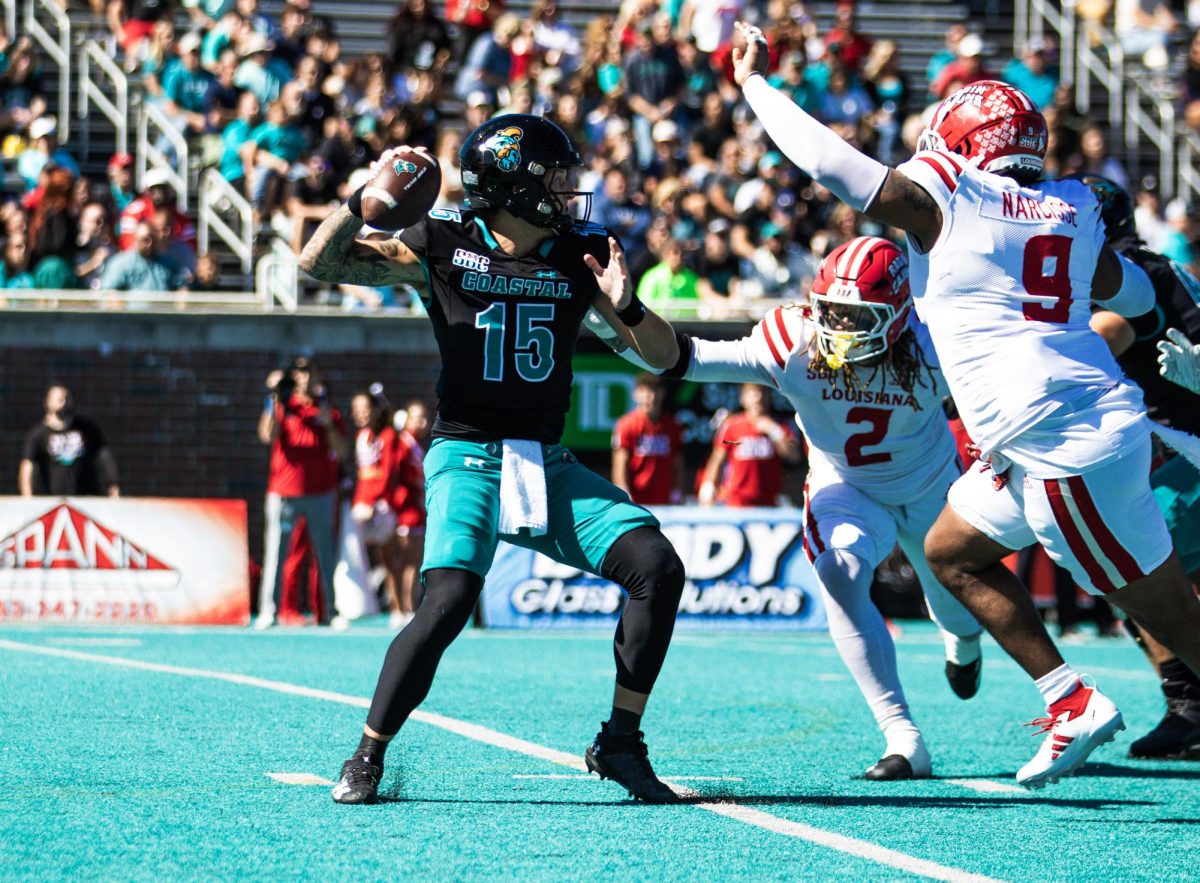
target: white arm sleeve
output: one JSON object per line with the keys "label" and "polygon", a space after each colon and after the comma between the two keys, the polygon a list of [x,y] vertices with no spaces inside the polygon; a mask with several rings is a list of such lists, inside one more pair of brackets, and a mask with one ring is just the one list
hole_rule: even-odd
{"label": "white arm sleeve", "polygon": [[867,156],[845,142],[831,130],[808,114],[781,92],[769,85],[763,76],[757,74],[750,77],[743,86],[743,94],[768,134],[783,153],[796,165],[852,208],[860,212],[873,201],[882,187],[889,170],[886,166]]}
{"label": "white arm sleeve", "polygon": [[656,374],[661,374],[662,370],[653,368],[634,352],[600,314],[592,308],[585,315],[584,326],[599,338],[617,354],[627,361],[649,372]]}
{"label": "white arm sleeve", "polygon": [[1105,308],[1123,317],[1134,317],[1142,315],[1154,309],[1156,301],[1154,287],[1146,272],[1139,266],[1122,255],[1118,255],[1123,271],[1122,283],[1117,293],[1107,300],[1095,301]]}
{"label": "white arm sleeve", "polygon": [[736,341],[714,341],[691,339],[692,351],[684,378],[697,381],[746,382],[764,384],[782,388],[787,364],[799,341],[805,341],[803,324],[796,319],[793,312],[777,307],[761,320],[749,336]]}

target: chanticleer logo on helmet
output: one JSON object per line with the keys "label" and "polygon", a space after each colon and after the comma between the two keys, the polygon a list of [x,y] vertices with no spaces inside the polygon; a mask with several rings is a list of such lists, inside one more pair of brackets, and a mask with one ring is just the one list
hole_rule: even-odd
{"label": "chanticleer logo on helmet", "polygon": [[521,162],[520,141],[524,134],[523,130],[518,127],[509,127],[499,131],[487,139],[482,146],[484,150],[489,151],[495,156],[497,166],[501,171],[510,172],[518,168]]}

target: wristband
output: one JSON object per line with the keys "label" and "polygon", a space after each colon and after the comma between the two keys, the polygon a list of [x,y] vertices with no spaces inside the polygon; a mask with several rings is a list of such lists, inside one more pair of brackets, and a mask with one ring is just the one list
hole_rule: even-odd
{"label": "wristband", "polygon": [[635,293],[626,307],[615,311],[616,316],[626,327],[631,328],[635,327],[645,318],[646,310],[644,304],[640,301]]}
{"label": "wristband", "polygon": [[362,208],[361,204],[363,191],[365,188],[365,185],[354,192],[347,201],[346,205],[351,214],[362,220]]}

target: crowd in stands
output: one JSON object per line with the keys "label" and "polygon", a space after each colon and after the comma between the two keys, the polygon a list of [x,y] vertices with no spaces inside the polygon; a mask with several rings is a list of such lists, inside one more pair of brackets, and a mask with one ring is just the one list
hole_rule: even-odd
{"label": "crowd in stands", "polygon": [[[201,159],[243,192],[252,205],[261,246],[276,238],[297,250],[315,226],[363,182],[369,162],[389,145],[421,145],[435,151],[443,167],[442,206],[458,206],[463,195],[456,155],[464,133],[496,113],[529,112],[547,115],[577,139],[587,159],[579,189],[596,191],[590,219],[615,229],[626,247],[642,300],[701,317],[717,317],[767,299],[803,297],[822,256],[854,235],[886,233],[832,199],[774,150],[731,81],[730,43],[735,19],[758,19],[771,38],[771,82],[854,144],[892,164],[905,160],[936,101],[962,85],[998,75],[1024,89],[1045,112],[1051,125],[1049,173],[1094,171],[1133,188],[1155,244],[1194,263],[1192,211],[1183,203],[1160,206],[1154,181],[1133,182],[1108,150],[1111,133],[1076,111],[1070,90],[1060,86],[1058,49],[1050,39],[1033,39],[1009,57],[961,23],[949,27],[943,48],[927,62],[928,92],[907,81],[895,42],[861,33],[852,1],[838,2],[834,25],[822,34],[805,3],[791,0],[627,0],[578,29],[564,22],[555,0],[537,0],[522,16],[506,10],[504,0],[400,0],[375,53],[351,58],[341,51],[336,23],[309,0],[289,0],[275,16],[247,0],[91,0],[116,55]],[[14,160],[21,185],[6,194],[0,283],[9,288],[77,286],[152,291],[210,288],[219,282],[212,257],[196,254],[193,220],[179,210],[167,176],[152,171],[135,194],[129,156],[113,156],[106,181],[83,179],[69,145],[58,144],[54,117],[46,116],[38,55],[25,37],[0,46],[3,153]],[[339,297],[347,309],[406,309],[420,304],[414,292],[344,288]],[[1188,118],[1200,124],[1200,39],[1182,73]],[[1116,21],[1123,22],[1131,2],[1143,23],[1121,39],[1167,23],[1152,0],[1117,0]]]}

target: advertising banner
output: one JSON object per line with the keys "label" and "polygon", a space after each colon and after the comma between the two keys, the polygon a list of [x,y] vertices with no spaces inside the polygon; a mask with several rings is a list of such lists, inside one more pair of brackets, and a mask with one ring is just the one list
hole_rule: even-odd
{"label": "advertising banner", "polygon": [[238,500],[71,497],[0,497],[0,621],[50,621],[80,623],[246,624],[249,620],[249,582],[246,503]]}
{"label": "advertising banner", "polygon": [[[814,573],[802,550],[802,512],[794,509],[748,509],[677,507],[657,507],[653,510],[684,564],[687,579],[679,610],[678,627],[705,629],[825,630],[826,619]],[[613,627],[624,604],[624,591],[605,579],[555,563],[537,553],[501,542],[484,588],[484,623],[491,628],[548,628]]]}

